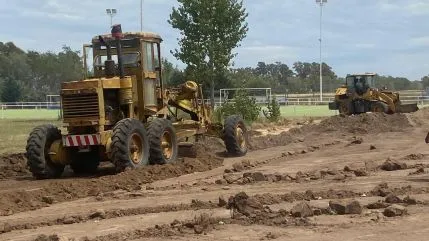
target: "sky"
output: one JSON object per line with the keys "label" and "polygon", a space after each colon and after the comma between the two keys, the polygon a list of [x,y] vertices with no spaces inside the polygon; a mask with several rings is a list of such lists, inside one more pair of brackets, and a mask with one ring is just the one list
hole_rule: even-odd
{"label": "sky", "polygon": [[[429,15],[429,0],[329,0],[323,7],[322,30],[322,57],[324,62],[328,63],[339,76],[344,76],[348,73],[361,72],[374,72],[384,75],[406,77],[412,80],[418,80],[429,73],[429,26],[427,22]],[[113,23],[121,23],[123,31],[140,31],[140,0],[0,0],[0,20],[2,24],[0,34],[0,42],[12,41],[19,47],[26,50],[49,51],[60,51],[64,44],[75,50],[80,50],[82,45],[89,42],[93,36],[110,31],[110,17],[105,13],[106,8],[118,8],[118,13],[113,19]],[[249,15],[248,19],[249,31],[241,46],[234,50],[238,55],[234,60],[234,67],[255,66],[260,60],[269,63],[280,61],[291,66],[295,61],[312,62],[319,62],[320,6],[313,0],[243,0]],[[165,57],[180,67],[184,67],[183,63],[179,62],[170,54],[170,50],[177,48],[178,31],[170,26],[167,21],[173,6],[177,6],[177,0],[143,0],[143,30],[160,33],[164,40],[162,50]]]}

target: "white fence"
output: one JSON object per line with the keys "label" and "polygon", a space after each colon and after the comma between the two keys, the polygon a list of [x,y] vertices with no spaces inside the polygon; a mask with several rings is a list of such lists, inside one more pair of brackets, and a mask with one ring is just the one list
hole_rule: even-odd
{"label": "white fence", "polygon": [[[5,102],[1,103],[0,101],[0,110],[37,109],[49,109],[58,110],[62,107],[60,102]],[[290,98],[284,95],[276,95],[276,100],[282,105],[326,105],[330,102],[334,101],[334,97],[323,97],[323,101],[320,101],[319,97],[294,97]],[[401,102],[405,104],[410,103],[416,103],[419,105],[424,105],[429,104],[429,96],[400,96]],[[255,96],[256,103],[262,105],[266,105],[270,99],[264,96]],[[215,98],[215,102],[216,106],[223,104],[219,100],[219,98]],[[210,104],[210,100],[208,99],[203,100],[206,104]],[[234,100],[229,100],[232,102]]]}
{"label": "white fence", "polygon": [[0,107],[2,110],[11,109],[60,109],[60,102],[0,102]]}

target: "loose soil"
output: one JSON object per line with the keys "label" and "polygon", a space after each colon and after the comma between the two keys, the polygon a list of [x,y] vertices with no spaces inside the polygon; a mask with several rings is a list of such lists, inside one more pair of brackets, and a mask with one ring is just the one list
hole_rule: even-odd
{"label": "loose soil", "polygon": [[[27,170],[24,154],[0,155],[0,240],[7,240],[175,240],[226,240],[232,236],[235,240],[249,240],[250,236],[266,240],[280,238],[295,240],[314,240],[327,235],[334,241],[341,240],[350,233],[368,237],[375,233],[378,240],[407,240],[397,234],[398,226],[414,235],[412,240],[426,240],[429,232],[420,230],[413,220],[417,219],[427,227],[429,218],[429,177],[425,168],[429,168],[429,149],[423,141],[429,128],[429,109],[422,109],[415,113],[389,115],[372,113],[346,117],[336,116],[323,119],[319,122],[296,123],[285,122],[275,130],[286,130],[278,135],[262,135],[264,126],[258,127],[258,131],[251,131],[249,152],[243,157],[231,157],[225,154],[224,142],[216,138],[205,138],[195,145],[181,148],[181,158],[177,163],[160,166],[151,166],[114,175],[107,167],[100,168],[100,173],[94,176],[76,177],[69,172],[57,180],[34,180]],[[329,210],[329,201],[357,199],[364,208],[361,214],[337,215]],[[310,203],[316,217],[292,217],[290,211],[297,203],[305,201]],[[383,215],[383,210],[394,204],[403,205],[407,210],[407,215],[390,218]]]}

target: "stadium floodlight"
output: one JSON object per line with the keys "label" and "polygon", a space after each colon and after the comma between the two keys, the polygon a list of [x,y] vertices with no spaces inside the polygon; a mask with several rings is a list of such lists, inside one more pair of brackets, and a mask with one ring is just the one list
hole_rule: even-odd
{"label": "stadium floodlight", "polygon": [[110,26],[113,26],[113,18],[117,13],[117,9],[106,9],[107,16],[108,14],[110,17]]}
{"label": "stadium floodlight", "polygon": [[320,5],[320,35],[319,39],[320,45],[320,60],[319,69],[320,87],[320,102],[324,101],[323,100],[323,86],[322,67],[322,13],[323,5],[327,3],[327,0],[316,0],[316,3]]}

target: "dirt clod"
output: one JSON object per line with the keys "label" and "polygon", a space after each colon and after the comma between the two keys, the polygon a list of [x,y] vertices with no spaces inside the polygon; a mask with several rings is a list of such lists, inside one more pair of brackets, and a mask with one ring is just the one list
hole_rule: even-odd
{"label": "dirt clod", "polygon": [[239,213],[246,216],[253,216],[260,212],[264,209],[261,203],[254,199],[249,197],[245,192],[241,192],[233,196],[231,196],[228,201],[227,207],[228,209],[232,209],[234,213]]}
{"label": "dirt clod", "polygon": [[0,179],[12,178],[16,177],[27,176],[31,174],[28,168],[26,163],[26,159],[23,153],[17,153],[19,154],[1,155],[0,158]]}
{"label": "dirt clod", "polygon": [[0,224],[0,233],[4,233],[9,232],[12,230],[10,225],[8,224],[10,223],[3,223],[5,224]]}
{"label": "dirt clod", "polygon": [[355,200],[348,202],[341,200],[335,200],[329,202],[329,207],[336,213],[340,215],[349,214],[361,214],[362,212],[362,208],[361,204],[357,201]]}
{"label": "dirt clod", "polygon": [[48,204],[53,204],[54,202],[54,198],[51,196],[43,196],[42,198],[42,202],[44,202]]}
{"label": "dirt clod", "polygon": [[418,203],[416,199],[409,196],[407,196],[403,199],[403,203],[405,203],[409,205],[416,205]]}
{"label": "dirt clod", "polygon": [[270,232],[266,234],[265,237],[267,240],[271,240],[276,239],[280,236],[271,232]]}
{"label": "dirt clod", "polygon": [[402,163],[395,161],[394,161],[389,158],[380,166],[380,169],[387,171],[392,171],[406,169],[407,167],[408,166],[404,163]]}
{"label": "dirt clod", "polygon": [[385,208],[389,206],[390,205],[386,203],[381,201],[376,201],[378,202],[374,202],[367,205],[365,206],[369,209],[380,209]]}
{"label": "dirt clod", "polygon": [[263,173],[259,172],[254,172],[251,174],[251,178],[255,181],[258,182],[263,181],[267,180],[266,179]]}
{"label": "dirt clod", "polygon": [[224,185],[228,184],[226,180],[224,179],[217,179],[215,182],[215,183],[220,185]]}
{"label": "dirt clod", "polygon": [[424,154],[418,153],[419,154],[412,153],[414,154],[410,154],[404,157],[403,159],[406,160],[420,160],[424,158],[425,156]]}
{"label": "dirt clod", "polygon": [[34,241],[68,241],[69,239],[62,237],[61,237],[56,234],[47,236],[48,235],[41,234],[43,235],[39,235]]}
{"label": "dirt clod", "polygon": [[385,197],[389,194],[392,193],[392,190],[389,188],[387,183],[382,183],[378,185],[370,192],[373,194],[378,196]]}
{"label": "dirt clod", "polygon": [[370,145],[370,150],[375,150],[376,148],[376,146],[374,145]]}
{"label": "dirt clod", "polygon": [[425,173],[425,168],[423,167],[418,168],[416,171],[413,172],[411,172],[407,175],[420,175]]}
{"label": "dirt clod", "polygon": [[407,209],[403,206],[397,204],[393,204],[385,209],[383,213],[386,217],[390,217],[401,216],[407,214]]}
{"label": "dirt clod", "polygon": [[230,184],[234,183],[243,177],[239,174],[227,173],[223,175],[223,177],[229,185]]}
{"label": "dirt clod", "polygon": [[98,210],[97,210],[90,215],[90,218],[93,219],[97,218],[104,219],[106,216],[106,214],[104,210],[100,209]]}
{"label": "dirt clod", "polygon": [[385,199],[386,204],[387,203],[394,204],[401,203],[403,202],[402,199],[401,199],[397,196],[391,193],[392,194],[387,195]]}
{"label": "dirt clod", "polygon": [[244,170],[245,169],[242,163],[234,163],[233,166],[233,170],[236,172],[240,172]]}
{"label": "dirt clod", "polygon": [[363,143],[363,138],[361,137],[353,137],[352,140],[348,145],[348,146],[352,145],[361,144]]}
{"label": "dirt clod", "polygon": [[227,202],[223,196],[220,196],[218,201],[218,205],[219,207],[223,207],[227,205]]}
{"label": "dirt clod", "polygon": [[314,215],[313,211],[309,203],[305,202],[300,202],[293,207],[291,211],[292,216],[297,217],[310,217]]}
{"label": "dirt clod", "polygon": [[362,168],[360,169],[354,170],[353,172],[357,177],[368,176],[368,172],[364,169]]}

